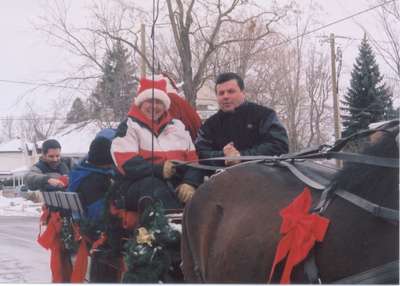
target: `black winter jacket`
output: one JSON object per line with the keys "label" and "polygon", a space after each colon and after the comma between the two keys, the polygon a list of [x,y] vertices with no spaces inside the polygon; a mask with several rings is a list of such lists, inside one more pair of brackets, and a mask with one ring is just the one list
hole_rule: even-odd
{"label": "black winter jacket", "polygon": [[[228,143],[233,142],[236,149],[238,149],[242,156],[267,155],[280,155],[288,152],[288,139],[286,130],[279,120],[274,110],[251,102],[245,102],[232,112],[224,112],[220,110],[215,114],[205,121],[204,125],[200,129],[195,145],[199,158],[203,158],[224,157],[223,148]],[[213,165],[225,165],[222,161],[210,163]]]}

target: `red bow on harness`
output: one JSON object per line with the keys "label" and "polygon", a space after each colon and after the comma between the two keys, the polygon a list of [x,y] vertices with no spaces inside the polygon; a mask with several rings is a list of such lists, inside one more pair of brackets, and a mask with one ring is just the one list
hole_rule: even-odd
{"label": "red bow on harness", "polygon": [[309,210],[312,202],[311,192],[308,188],[304,188],[304,191],[287,207],[280,211],[280,215],[283,219],[280,231],[283,236],[278,245],[275,256],[269,279],[270,282],[277,264],[287,257],[286,262],[280,282],[285,284],[290,283],[290,276],[292,271],[295,266],[306,258],[309,252],[317,241],[321,242],[323,240],[329,224],[329,220],[314,213],[309,214]]}

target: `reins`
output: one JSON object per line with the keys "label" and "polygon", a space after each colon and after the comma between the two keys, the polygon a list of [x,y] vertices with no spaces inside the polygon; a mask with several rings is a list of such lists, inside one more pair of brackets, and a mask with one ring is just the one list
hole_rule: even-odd
{"label": "reins", "polygon": [[377,156],[365,155],[352,152],[339,152],[348,142],[358,138],[372,134],[379,131],[386,132],[395,137],[394,131],[397,126],[398,125],[398,121],[394,121],[397,125],[386,129],[380,127],[369,130],[364,130],[342,139],[340,139],[332,146],[324,144],[317,147],[307,149],[296,153],[288,154],[284,154],[280,156],[262,156],[264,155],[252,156],[224,157],[207,158],[184,162],[175,160],[174,162],[178,168],[180,166],[185,166],[198,169],[214,171],[227,168],[224,166],[212,166],[205,164],[198,164],[201,163],[214,162],[230,160],[252,161],[263,162],[272,162],[270,163],[285,161],[290,161],[310,159],[328,159],[326,160],[334,159],[341,160],[353,163],[357,163],[390,168],[399,168],[399,159],[390,158]]}
{"label": "reins", "polygon": [[310,159],[336,159],[354,163],[364,164],[392,168],[399,168],[399,160],[385,157],[365,155],[349,152],[336,152],[331,150],[335,148],[334,146],[332,149],[324,152],[310,153],[305,154],[301,153],[297,154],[286,154],[279,156],[248,156],[226,157],[219,157],[195,160],[186,162],[175,160],[173,161],[177,167],[185,166],[198,169],[214,171],[227,168],[224,166],[212,166],[204,164],[198,164],[204,162],[222,161],[233,160],[252,161],[263,162],[272,162],[290,161]]}

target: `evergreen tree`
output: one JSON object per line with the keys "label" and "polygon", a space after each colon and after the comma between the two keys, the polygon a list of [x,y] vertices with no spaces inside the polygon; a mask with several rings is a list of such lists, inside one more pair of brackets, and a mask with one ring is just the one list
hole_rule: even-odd
{"label": "evergreen tree", "polygon": [[83,102],[79,97],[75,99],[73,103],[70,111],[68,112],[66,122],[69,123],[78,123],[87,120],[89,116],[88,117],[88,112],[85,107]]}
{"label": "evergreen tree", "polygon": [[342,102],[344,106],[341,110],[346,111],[346,115],[342,115],[344,130],[342,135],[346,136],[363,129],[367,129],[370,123],[391,119],[394,113],[392,102],[392,94],[382,81],[382,77],[380,74],[379,67],[375,60],[375,56],[364,34],[364,37],[359,48],[359,54],[353,67],[351,75],[350,87]]}
{"label": "evergreen tree", "polygon": [[111,51],[107,51],[105,57],[103,74],[90,98],[91,118],[100,120],[101,121],[112,121],[119,122],[125,118],[131,103],[133,97],[133,93],[136,88],[136,83],[134,75],[134,68],[129,59],[129,54],[120,42],[116,41]]}

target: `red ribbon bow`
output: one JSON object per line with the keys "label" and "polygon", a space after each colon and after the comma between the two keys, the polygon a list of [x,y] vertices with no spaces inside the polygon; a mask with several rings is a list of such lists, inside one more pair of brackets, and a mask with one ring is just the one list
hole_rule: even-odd
{"label": "red ribbon bow", "polygon": [[283,219],[280,231],[283,236],[278,245],[275,256],[269,279],[270,282],[274,272],[276,265],[280,262],[287,256],[286,262],[281,279],[280,283],[290,283],[290,276],[292,271],[295,266],[306,258],[316,241],[322,242],[329,224],[329,220],[314,213],[309,214],[309,210],[311,206],[312,202],[311,192],[308,188],[304,188],[304,191],[287,207],[280,211],[280,214]]}
{"label": "red ribbon bow", "polygon": [[37,241],[40,245],[46,249],[50,249],[51,253],[50,263],[50,267],[52,272],[52,282],[57,283],[65,282],[65,278],[63,274],[62,266],[62,262],[61,247],[62,249],[60,234],[62,226],[62,219],[59,212],[51,212],[47,227],[45,231],[41,234],[39,234]]}

